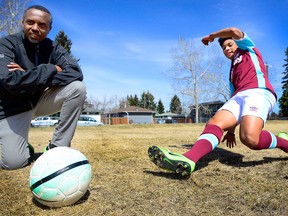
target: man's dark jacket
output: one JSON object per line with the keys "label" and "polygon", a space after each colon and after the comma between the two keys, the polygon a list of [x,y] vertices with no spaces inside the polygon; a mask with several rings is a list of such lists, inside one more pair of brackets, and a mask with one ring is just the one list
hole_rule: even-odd
{"label": "man's dark jacket", "polygon": [[[76,60],[72,58],[65,49],[55,42],[47,38],[38,44],[34,44],[25,39],[23,30],[22,31],[13,35],[9,35],[0,39],[0,120],[10,116],[14,115],[33,109],[36,105],[43,92],[47,87],[58,86],[64,86],[76,80],[83,81],[83,74]],[[12,72],[8,71],[7,65],[12,62],[16,63],[26,71],[17,70]],[[60,72],[57,72],[55,65],[59,66],[64,70]]]}

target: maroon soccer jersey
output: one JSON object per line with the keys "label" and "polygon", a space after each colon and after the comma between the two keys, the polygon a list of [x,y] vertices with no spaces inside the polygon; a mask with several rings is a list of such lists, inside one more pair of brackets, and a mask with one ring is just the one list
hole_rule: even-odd
{"label": "maroon soccer jersey", "polygon": [[230,76],[230,83],[232,88],[231,91],[233,97],[236,93],[244,90],[256,88],[267,89],[273,93],[277,97],[275,92],[268,78],[268,76],[264,62],[260,53],[248,36],[244,32],[244,38],[240,40],[234,40],[238,46],[237,50],[231,65]]}

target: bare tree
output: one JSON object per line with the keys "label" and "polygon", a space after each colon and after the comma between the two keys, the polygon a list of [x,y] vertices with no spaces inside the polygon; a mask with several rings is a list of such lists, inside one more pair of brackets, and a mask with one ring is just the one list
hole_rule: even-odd
{"label": "bare tree", "polygon": [[127,98],[128,97],[123,97],[119,99],[119,108],[125,108],[129,106],[129,102]]}
{"label": "bare tree", "polygon": [[229,74],[230,60],[225,59],[225,61],[224,62],[224,57],[220,57],[215,56],[217,57],[211,57],[213,63],[209,70],[209,73],[207,73],[207,77],[206,81],[207,81],[206,85],[209,85],[211,90],[212,88],[213,90],[214,91],[210,91],[208,95],[209,95],[209,98],[213,98],[222,99],[226,101],[230,98],[230,88],[228,84]]}
{"label": "bare tree", "polygon": [[105,95],[102,100],[100,100],[94,97],[90,97],[87,101],[94,106],[95,109],[100,111],[101,114],[106,113],[114,109],[118,109],[119,108],[118,105],[117,96],[112,97],[108,99]]}
{"label": "bare tree", "polygon": [[[171,53],[172,53],[173,66],[171,68],[168,72],[169,75],[172,80],[172,85],[174,89],[182,95],[186,97],[190,100],[190,105],[195,105],[196,111],[196,124],[199,120],[198,116],[199,110],[199,104],[200,100],[207,100],[212,99],[212,97],[214,101],[216,96],[225,95],[224,98],[227,98],[229,93],[229,89],[219,74],[221,74],[221,70],[222,64],[209,56],[201,47],[197,47],[195,42],[192,40],[188,41],[182,38],[178,39],[178,47],[174,48]],[[215,69],[218,73],[216,75]],[[226,89],[224,92],[223,88]]]}
{"label": "bare tree", "polygon": [[15,33],[21,29],[21,24],[23,13],[29,0],[1,0],[0,3],[0,35],[1,37],[6,35]]}

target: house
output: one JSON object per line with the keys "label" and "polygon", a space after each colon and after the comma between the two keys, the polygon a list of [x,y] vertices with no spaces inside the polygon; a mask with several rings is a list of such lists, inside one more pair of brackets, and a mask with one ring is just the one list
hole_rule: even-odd
{"label": "house", "polygon": [[96,120],[101,122],[102,120],[100,113],[97,109],[96,110],[92,104],[85,103],[82,110],[81,114],[84,115],[90,116],[96,119]]}
{"label": "house", "polygon": [[154,111],[149,109],[145,109],[137,106],[127,106],[129,107],[122,108],[112,111],[107,114],[106,115],[106,122],[104,123],[111,124],[149,124],[153,123],[153,117]]}
{"label": "house", "polygon": [[[209,102],[201,103],[199,105],[199,111],[198,115],[199,119],[199,124],[200,122],[204,123],[207,123],[208,121],[218,110],[220,108],[224,105],[225,102],[221,101],[211,101],[213,102]],[[191,107],[191,112],[190,114],[192,118],[192,122],[196,122],[196,107],[194,106]]]}
{"label": "house", "polygon": [[91,104],[85,103],[82,110],[81,114],[90,115],[99,115],[100,112],[96,109],[95,109],[93,104]]}

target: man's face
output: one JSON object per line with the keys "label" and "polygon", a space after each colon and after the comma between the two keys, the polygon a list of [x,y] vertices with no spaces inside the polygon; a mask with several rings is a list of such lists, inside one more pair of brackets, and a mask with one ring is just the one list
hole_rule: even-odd
{"label": "man's face", "polygon": [[234,40],[232,39],[228,39],[224,41],[222,45],[222,50],[224,54],[228,59],[232,60],[238,47]]}
{"label": "man's face", "polygon": [[43,11],[32,8],[33,9],[28,10],[24,16],[22,23],[24,31],[25,37],[32,43],[38,43],[44,40],[50,31],[52,27],[51,26],[51,18],[49,14]]}

